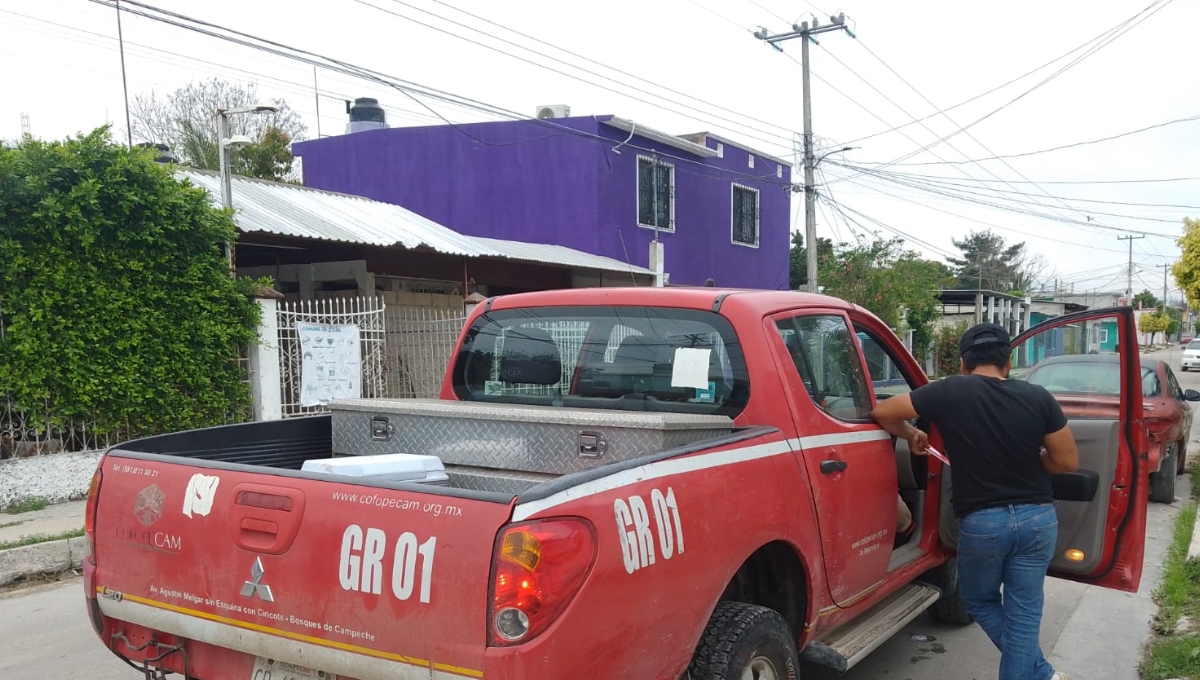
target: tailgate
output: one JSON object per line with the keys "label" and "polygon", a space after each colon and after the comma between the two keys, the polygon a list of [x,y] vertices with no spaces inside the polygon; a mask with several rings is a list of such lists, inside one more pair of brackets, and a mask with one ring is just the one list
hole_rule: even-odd
{"label": "tailgate", "polygon": [[[105,459],[96,513],[94,583],[104,615],[189,639],[355,678],[481,677],[485,649],[490,566],[496,532],[511,516],[511,504],[454,495],[453,489],[404,490],[337,481],[317,475],[185,461],[166,457],[128,457],[115,450]],[[203,644],[190,651],[193,673],[205,665]],[[253,659],[246,656],[247,680]]]}

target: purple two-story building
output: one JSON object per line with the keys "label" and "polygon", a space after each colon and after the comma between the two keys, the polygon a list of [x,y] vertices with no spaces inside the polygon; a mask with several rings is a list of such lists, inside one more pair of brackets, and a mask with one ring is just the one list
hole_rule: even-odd
{"label": "purple two-story building", "polygon": [[709,277],[719,286],[786,290],[788,284],[791,172],[789,163],[708,133],[672,136],[611,115],[435,126],[374,129],[294,144],[293,152],[302,158],[304,183],[310,187],[353,194],[399,205],[466,235],[566,246],[650,268],[651,243],[657,236],[662,245],[664,269],[672,285],[702,285]]}

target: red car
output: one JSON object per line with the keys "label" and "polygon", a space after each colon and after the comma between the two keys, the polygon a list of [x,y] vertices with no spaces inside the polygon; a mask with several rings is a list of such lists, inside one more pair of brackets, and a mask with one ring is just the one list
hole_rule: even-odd
{"label": "red car", "polygon": [[[1183,390],[1168,364],[1161,360],[1141,358],[1144,418],[1149,444],[1148,458],[1151,471],[1150,501],[1172,503],[1175,496],[1175,476],[1183,473],[1193,416],[1189,401],[1200,401],[1200,392],[1192,389]],[[1038,363],[1023,379],[1044,386],[1054,394],[1069,418],[1110,417],[1118,411],[1120,384],[1120,362],[1118,354],[1079,354],[1048,358]]]}

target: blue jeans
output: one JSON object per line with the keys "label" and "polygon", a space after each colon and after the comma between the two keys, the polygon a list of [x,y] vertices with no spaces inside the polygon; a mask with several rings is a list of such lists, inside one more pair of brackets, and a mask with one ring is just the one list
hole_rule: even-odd
{"label": "blue jeans", "polygon": [[1039,634],[1044,601],[1043,587],[1048,567],[1056,549],[1058,525],[1055,507],[1049,504],[1004,505],[974,512],[961,519],[958,552],[959,583],[968,610],[1001,653],[999,680],[1049,680],[1055,672],[1040,650]]}

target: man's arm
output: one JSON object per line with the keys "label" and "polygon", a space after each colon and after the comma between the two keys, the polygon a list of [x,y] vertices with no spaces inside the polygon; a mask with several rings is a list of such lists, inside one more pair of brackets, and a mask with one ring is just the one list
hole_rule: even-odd
{"label": "man's arm", "polygon": [[911,453],[921,455],[927,453],[928,443],[927,434],[916,428],[907,421],[918,416],[909,394],[901,394],[887,399],[877,405],[871,412],[871,416],[877,423],[894,436],[908,440]]}
{"label": "man's arm", "polygon": [[1043,443],[1044,448],[1041,455],[1041,460],[1045,469],[1051,474],[1076,471],[1079,466],[1079,462],[1077,446],[1069,426],[1064,426],[1060,429],[1044,436]]}

